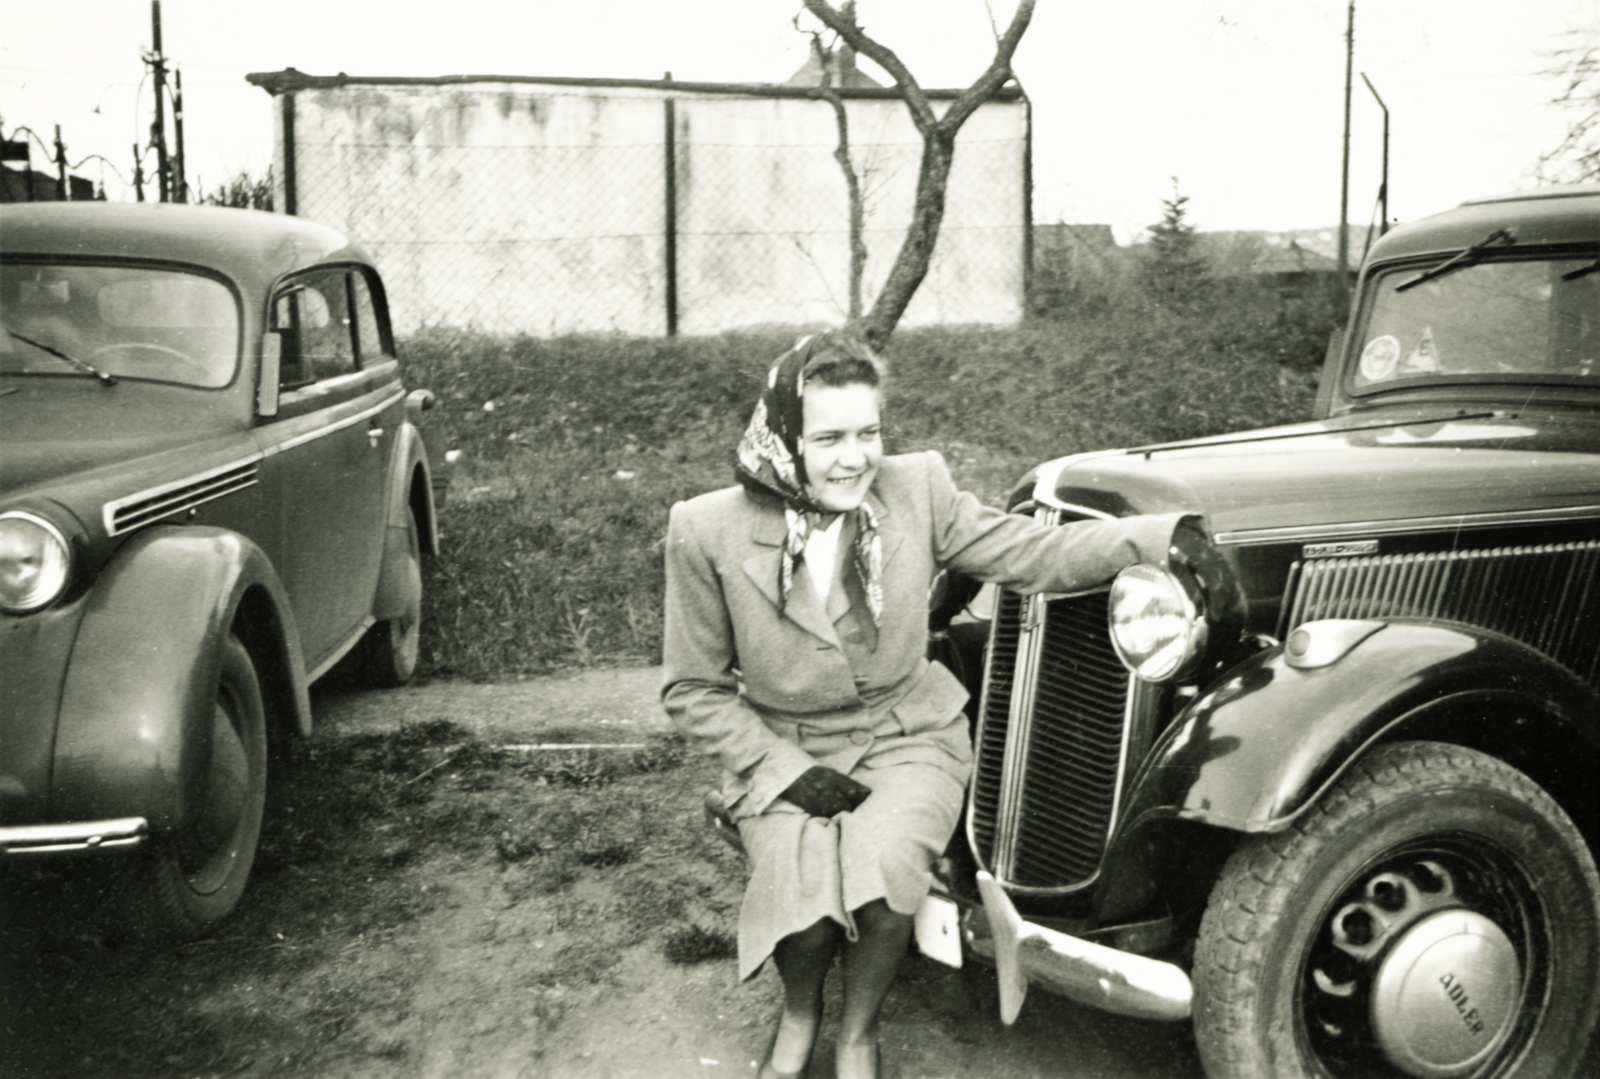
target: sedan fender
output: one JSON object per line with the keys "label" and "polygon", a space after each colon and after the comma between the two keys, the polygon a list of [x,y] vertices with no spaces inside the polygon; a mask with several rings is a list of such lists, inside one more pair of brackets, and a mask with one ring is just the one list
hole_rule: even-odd
{"label": "sedan fender", "polygon": [[[421,433],[410,422],[401,426],[394,451],[394,466],[390,471],[383,558],[372,613],[376,621],[399,617],[417,601],[422,587],[416,555],[420,553],[438,554],[437,520],[429,465]],[[416,542],[421,552],[412,549],[413,515],[416,529]]]}
{"label": "sedan fender", "polygon": [[234,532],[208,527],[157,527],[135,536],[107,566],[89,599],[65,679],[59,716],[50,815],[57,821],[144,817],[157,830],[184,820],[212,730],[212,694],[218,675],[219,642],[228,634],[243,603],[278,627],[269,634],[258,625],[250,635],[261,649],[277,653],[255,655],[265,683],[276,681],[302,731],[309,730],[310,709],[298,636],[284,590],[264,552]]}

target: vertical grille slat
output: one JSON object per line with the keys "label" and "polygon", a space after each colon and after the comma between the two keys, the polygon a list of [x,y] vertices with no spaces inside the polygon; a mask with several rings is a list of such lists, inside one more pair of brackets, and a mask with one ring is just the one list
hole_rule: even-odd
{"label": "vertical grille slat", "polygon": [[[989,664],[973,788],[972,831],[980,859],[1008,883],[1027,888],[1070,890],[1094,880],[1114,819],[1126,753],[1126,720],[1130,677],[1113,651],[1107,631],[1107,593],[1100,592],[1048,601],[1036,625],[1022,626],[1026,601],[1011,593],[1001,593],[993,639],[996,647]],[[1033,684],[1023,687],[1013,685],[1019,673]]]}
{"label": "vertical grille slat", "polygon": [[1505,634],[1545,653],[1593,685],[1600,679],[1600,634],[1585,608],[1593,603],[1600,563],[1600,540],[1569,543],[1526,547],[1312,560],[1300,564],[1288,618],[1279,631],[1284,634],[1303,622],[1332,618],[1399,618],[1465,622]]}

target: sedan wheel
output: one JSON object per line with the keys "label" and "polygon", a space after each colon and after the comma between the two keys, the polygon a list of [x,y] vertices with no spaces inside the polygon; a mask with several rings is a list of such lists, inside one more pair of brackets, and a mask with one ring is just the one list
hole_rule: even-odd
{"label": "sedan wheel", "polygon": [[210,744],[193,787],[195,793],[185,820],[173,832],[156,837],[134,898],[136,920],[152,935],[191,938],[203,935],[234,910],[242,896],[251,871],[262,826],[267,790],[267,756],[265,714],[256,671],[246,648],[231,634],[222,647],[219,677],[210,712]]}
{"label": "sedan wheel", "polygon": [[420,652],[422,609],[422,578],[419,530],[414,509],[407,512],[408,532],[408,549],[404,572],[407,580],[409,599],[405,610],[400,616],[377,623],[370,628],[357,647],[354,657],[356,673],[362,683],[375,688],[393,688],[407,684],[415,674]]}
{"label": "sedan wheel", "polygon": [[1249,840],[1229,859],[1202,923],[1195,961],[1196,1037],[1209,1076],[1213,1079],[1285,1079],[1292,1076],[1565,1079],[1577,1068],[1600,1009],[1600,879],[1582,837],[1561,808],[1527,777],[1494,758],[1455,746],[1417,742],[1380,747],[1291,831]]}

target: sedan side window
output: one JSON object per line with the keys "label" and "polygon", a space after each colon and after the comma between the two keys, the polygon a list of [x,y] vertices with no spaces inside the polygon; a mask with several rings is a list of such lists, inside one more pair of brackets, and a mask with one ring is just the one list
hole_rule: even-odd
{"label": "sedan side window", "polygon": [[344,269],[318,271],[296,279],[276,299],[273,306],[273,328],[281,337],[280,387],[290,389],[350,373],[357,369],[357,355],[354,342],[354,320],[350,317],[349,274]]}
{"label": "sedan side window", "polygon": [[359,360],[362,367],[370,367],[394,356],[392,349],[387,347],[368,282],[361,272],[353,272],[350,276],[351,292],[358,346]]}

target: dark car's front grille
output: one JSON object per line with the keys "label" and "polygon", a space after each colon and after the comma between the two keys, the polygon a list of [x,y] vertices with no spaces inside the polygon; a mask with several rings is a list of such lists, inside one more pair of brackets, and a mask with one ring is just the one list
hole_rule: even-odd
{"label": "dark car's front grille", "polygon": [[1044,601],[1002,591],[997,604],[980,724],[970,808],[972,837],[979,860],[1002,881],[1024,888],[1070,890],[1094,880],[1115,812],[1126,751],[1129,675],[1113,651],[1107,631],[1107,592]]}
{"label": "dark car's front grille", "polygon": [[1371,619],[1397,618],[1458,621],[1492,629],[1530,645],[1568,667],[1593,686],[1600,677],[1600,621],[1594,610],[1600,588],[1600,542],[1588,541],[1554,545],[1315,560],[1296,566],[1284,633],[1304,622],[1328,618]]}

